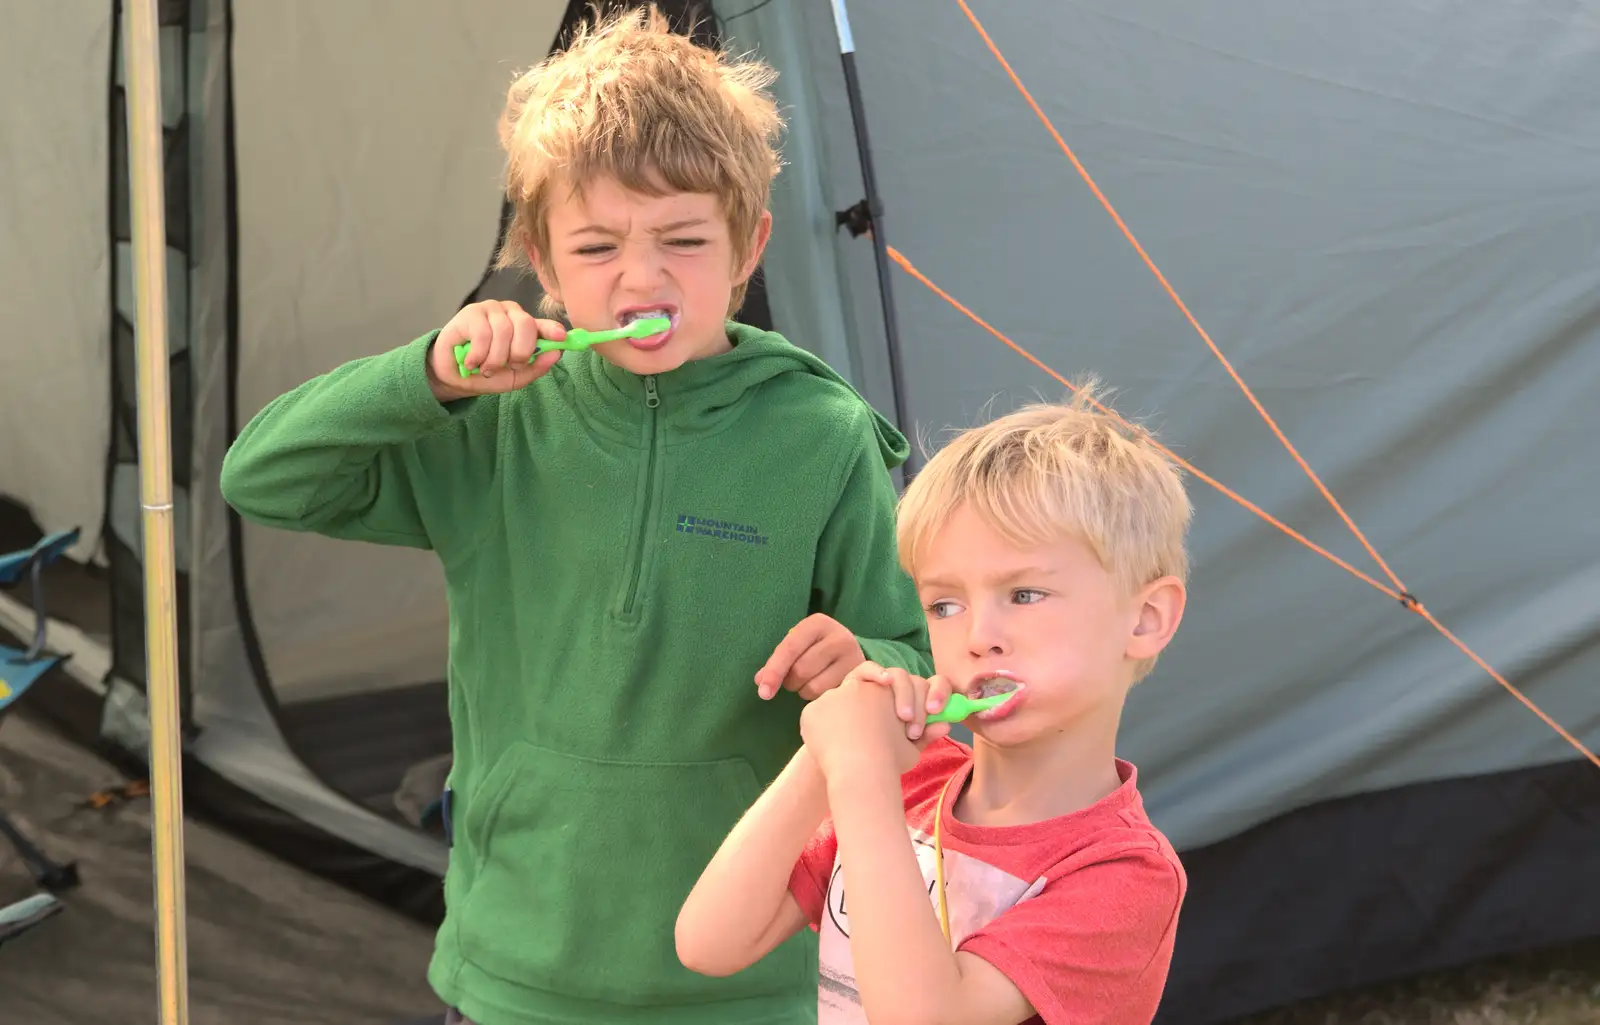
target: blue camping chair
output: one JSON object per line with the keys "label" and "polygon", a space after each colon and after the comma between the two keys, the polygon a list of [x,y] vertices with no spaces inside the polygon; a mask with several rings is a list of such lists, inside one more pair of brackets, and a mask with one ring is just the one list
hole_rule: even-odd
{"label": "blue camping chair", "polygon": [[[47,654],[44,649],[48,618],[45,608],[42,579],[43,569],[60,557],[78,541],[81,532],[76,528],[44,537],[32,548],[0,556],[0,588],[14,587],[26,579],[30,580],[35,621],[34,637],[25,651],[0,644],[0,721],[40,678],[65,660],[64,656]],[[64,909],[54,893],[78,885],[76,864],[56,864],[28,839],[4,813],[0,811],[0,833],[19,854],[42,892],[0,909],[0,944],[12,940]]]}

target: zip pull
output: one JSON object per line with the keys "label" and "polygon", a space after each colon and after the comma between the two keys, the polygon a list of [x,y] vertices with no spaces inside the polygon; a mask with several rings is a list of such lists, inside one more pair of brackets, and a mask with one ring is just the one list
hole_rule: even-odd
{"label": "zip pull", "polygon": [[645,376],[646,399],[645,402],[647,408],[655,408],[660,405],[660,401],[656,385],[656,379],[654,375]]}

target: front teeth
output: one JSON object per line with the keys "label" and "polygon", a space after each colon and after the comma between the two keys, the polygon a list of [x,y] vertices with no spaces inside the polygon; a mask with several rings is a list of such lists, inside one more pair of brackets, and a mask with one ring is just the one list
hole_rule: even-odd
{"label": "front teeth", "polygon": [[619,318],[622,326],[626,326],[640,319],[665,318],[671,319],[668,311],[664,309],[636,311],[625,313]]}

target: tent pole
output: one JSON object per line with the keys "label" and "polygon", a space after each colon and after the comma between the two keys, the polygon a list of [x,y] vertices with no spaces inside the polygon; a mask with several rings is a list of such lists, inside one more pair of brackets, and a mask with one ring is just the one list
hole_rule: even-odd
{"label": "tent pole", "polygon": [[150,769],[160,1025],[188,1025],[183,836],[174,567],[173,500],[170,444],[164,189],[157,0],[128,0],[125,6],[124,56],[127,74],[129,162],[131,185],[138,426],[150,745]]}
{"label": "tent pole", "polygon": [[[887,350],[896,425],[910,437],[912,427],[906,407],[907,398],[891,282],[891,273],[884,227],[883,204],[878,190],[867,131],[864,108],[855,63],[855,50],[845,0],[831,0],[848,98],[856,139],[865,193],[886,335]],[[904,466],[907,481],[914,475],[918,466],[916,440],[912,436],[910,450]]]}

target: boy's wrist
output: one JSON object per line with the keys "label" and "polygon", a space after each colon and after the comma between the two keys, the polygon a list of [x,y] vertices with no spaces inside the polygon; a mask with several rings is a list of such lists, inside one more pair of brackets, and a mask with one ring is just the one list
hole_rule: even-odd
{"label": "boy's wrist", "polygon": [[892,753],[857,748],[831,753],[828,758],[815,757],[815,762],[828,796],[830,809],[842,792],[847,800],[853,788],[870,787],[876,784],[891,785],[897,792],[901,775]]}

